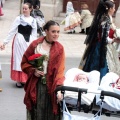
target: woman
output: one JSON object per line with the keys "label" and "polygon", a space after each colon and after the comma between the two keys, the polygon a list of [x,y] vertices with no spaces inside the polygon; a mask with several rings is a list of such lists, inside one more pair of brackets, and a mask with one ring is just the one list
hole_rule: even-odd
{"label": "woman", "polygon": [[114,72],[118,74],[120,74],[120,68],[118,67],[120,63],[119,60],[118,55],[112,43],[115,42],[116,42],[116,40],[113,36],[113,32],[111,35],[111,29],[115,29],[114,25],[112,21],[112,16],[114,13],[115,9],[115,5],[114,1],[110,0],[100,0],[100,2],[97,9],[92,25],[90,29],[89,34],[87,37],[85,42],[87,46],[84,54],[80,63],[80,68],[87,72],[89,72],[93,70],[97,70],[100,71],[101,79],[106,73],[110,72]]}
{"label": "woman", "polygon": [[0,0],[0,16],[3,16],[4,15],[2,10],[3,4],[3,0]]}
{"label": "woman", "polygon": [[80,33],[84,33],[88,34],[89,30],[90,27],[93,19],[93,17],[91,13],[88,9],[88,5],[86,4],[82,4],[81,7],[82,11],[81,9],[81,23],[82,21],[81,25],[80,23],[81,31]]}
{"label": "woman", "polygon": [[75,31],[73,27],[71,26],[70,28],[70,15],[74,13],[74,10],[72,2],[68,1],[67,4],[66,8],[66,12],[65,25],[64,31],[65,29],[65,31],[69,30],[70,31],[67,33],[73,34],[71,33],[75,33]]}
{"label": "woman", "polygon": [[[73,14],[75,10],[74,11],[73,5],[71,1],[68,1],[67,4],[66,8],[66,12],[65,25],[64,31],[68,31],[69,30],[68,34],[70,34],[75,33],[75,29],[74,29],[78,24],[78,22],[76,18],[75,19],[75,15],[73,18],[72,14]],[[76,24],[77,24],[77,25],[76,26]]]}
{"label": "woman", "polygon": [[[50,20],[45,24],[43,28],[46,34],[46,36],[33,41],[24,54],[23,57],[21,65],[23,72],[24,72],[28,75],[28,79],[26,84],[25,85],[25,89],[26,95],[25,93],[24,103],[26,104],[27,108],[27,120],[52,120],[58,120],[60,117],[58,106],[57,101],[58,103],[61,99],[62,101],[62,96],[61,92],[58,92],[57,95],[57,99],[56,97],[55,90],[57,86],[63,85],[64,77],[64,71],[65,67],[64,64],[65,60],[64,49],[62,45],[57,41],[59,36],[60,28],[59,24],[57,22]],[[48,58],[43,61],[44,68],[43,72],[42,70],[38,70],[37,68],[30,64],[29,59],[32,55],[39,55],[37,54],[41,54],[46,56]],[[47,77],[46,78],[46,83],[42,81],[43,76]]]}
{"label": "woman", "polygon": [[13,23],[12,27],[3,43],[1,46],[2,49],[4,49],[6,45],[7,44],[8,44],[10,40],[14,37],[12,46],[12,50],[11,67],[11,79],[17,82],[16,85],[18,87],[23,87],[23,84],[25,84],[27,79],[27,75],[23,72],[22,73],[21,66],[21,62],[23,54],[26,50],[30,43],[37,38],[37,28],[36,21],[32,16],[31,18],[30,13],[32,9],[32,7],[30,3],[25,3],[23,6],[23,15],[18,16]]}
{"label": "woman", "polygon": [[65,25],[64,31],[65,31],[69,30],[68,34],[76,33],[75,32],[75,27],[77,27],[81,22],[81,18],[79,13],[77,11],[76,13],[73,7],[73,5],[71,1],[68,1],[67,3],[66,12]]}

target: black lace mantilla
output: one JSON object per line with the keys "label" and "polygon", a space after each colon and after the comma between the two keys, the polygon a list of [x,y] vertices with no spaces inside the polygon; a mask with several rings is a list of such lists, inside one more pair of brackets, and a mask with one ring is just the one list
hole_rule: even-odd
{"label": "black lace mantilla", "polygon": [[104,58],[105,59],[106,58],[107,48],[107,44],[108,40],[107,39],[110,28],[111,20],[110,22],[110,17],[108,16],[103,16],[102,18],[102,22],[100,24],[100,29],[102,29],[101,32],[102,32],[101,35],[101,40],[100,38],[101,43],[101,47],[100,51],[101,49],[100,53],[101,57],[100,60],[101,64],[100,62],[102,68],[103,66],[104,68],[105,62]]}

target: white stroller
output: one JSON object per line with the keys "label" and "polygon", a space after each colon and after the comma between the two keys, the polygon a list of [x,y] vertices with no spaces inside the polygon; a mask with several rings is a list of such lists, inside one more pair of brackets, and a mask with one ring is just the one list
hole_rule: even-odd
{"label": "white stroller", "polygon": [[[118,75],[112,72],[109,72],[111,73],[107,73],[102,79],[99,87],[99,90],[104,90],[115,93],[120,95],[120,89],[118,89],[112,86],[112,84],[114,84],[117,80],[119,77]],[[105,95],[104,100],[103,108],[109,111],[115,111],[118,112],[116,111],[120,112],[120,101],[118,99],[106,96]],[[99,95],[96,95],[96,104],[99,105],[101,101],[99,98]]]}
{"label": "white stroller", "polygon": [[[109,98],[113,98],[119,101],[120,103],[120,95],[116,93],[109,91],[95,89],[97,90],[95,90],[83,87],[82,88],[78,86],[76,87],[72,84],[71,86],[71,84],[67,82],[67,83],[64,84],[64,86],[61,86],[57,87],[55,92],[60,91],[63,93],[62,110],[63,115],[63,119],[61,120],[100,120],[102,113],[102,111],[104,107],[104,99],[109,96],[111,97]],[[82,110],[86,113],[82,107],[83,102],[84,104],[88,104],[86,100],[87,99],[87,101],[91,97],[95,98],[94,97],[96,96],[90,96],[87,98],[87,96],[84,100],[84,95],[86,95],[89,94],[99,95],[99,101],[100,109],[97,108],[97,112],[93,115],[91,116],[93,117],[87,117],[82,114],[81,115]],[[71,105],[70,107],[74,108],[73,109],[69,109],[69,104],[67,103],[71,102],[70,103],[74,104],[74,103],[70,101],[72,100],[68,100],[71,99],[75,99],[76,102],[77,100],[77,105],[76,107]],[[71,77],[68,78],[71,79],[72,79],[72,72],[74,71],[76,74],[76,68],[71,69],[73,70],[68,70],[68,71],[65,76],[65,77],[69,76],[69,73]],[[78,116],[78,114],[75,115],[70,112],[75,111],[76,111],[80,112]],[[97,71],[95,71],[96,73],[94,73],[95,72],[91,71],[95,74],[91,74],[92,76],[94,75],[94,81],[97,77],[95,77],[96,75]],[[90,108],[89,111],[87,113],[89,112],[91,113],[93,108],[94,106],[91,107],[91,112],[90,112]],[[74,93],[73,95],[69,94],[66,93],[70,93],[68,92],[72,93],[73,91]],[[91,77],[89,72],[88,74],[87,72],[88,77]],[[69,98],[70,99],[65,99],[68,97],[69,95]],[[91,102],[89,101],[90,103],[95,101],[90,100],[92,101]],[[76,94],[77,94],[77,98],[76,99]],[[99,71],[98,74],[99,76]],[[93,82],[92,80],[91,82]],[[97,85],[96,83],[95,85]],[[102,120],[104,120],[103,118]],[[73,96],[74,95],[74,98]]]}
{"label": "white stroller", "polygon": [[[99,119],[103,120],[105,119],[101,119],[103,105],[104,103],[104,97],[108,96],[116,99],[120,101],[120,95],[112,92],[104,91],[99,91],[94,94],[100,94],[101,103],[100,107],[97,112],[98,113],[94,113],[96,114],[92,115],[92,117],[88,116],[90,117],[87,117],[82,114],[81,115],[81,111],[79,111],[79,109],[76,111],[80,112],[79,116],[78,114],[71,114],[71,112],[69,110],[67,105],[65,101],[64,94],[65,91],[72,91],[84,94],[88,93],[88,90],[86,89],[77,88],[73,87],[63,86],[59,86],[58,88],[57,86],[56,92],[59,91],[61,91],[63,94],[63,103],[61,107],[62,107],[62,110],[61,110],[63,114],[63,116],[62,120],[101,120]],[[120,118],[118,116],[118,119],[114,119],[117,120]],[[73,111],[75,111],[74,109]]]}
{"label": "white stroller", "polygon": [[[79,88],[88,89],[90,91],[97,91],[99,86],[100,74],[99,72],[95,70],[88,73],[89,72],[85,72],[77,68],[74,68],[70,69],[66,72],[65,77],[64,86],[74,87]],[[95,97],[95,94],[91,93],[86,93],[88,94],[82,94],[81,97],[81,103],[85,112],[89,111],[91,108],[91,106]],[[78,93],[71,91],[66,91],[65,93],[65,97],[66,103],[67,103],[74,106],[77,105],[78,99]],[[87,76],[88,80],[87,84],[83,82],[74,82],[73,80],[76,75],[78,75],[79,74],[85,74]]]}

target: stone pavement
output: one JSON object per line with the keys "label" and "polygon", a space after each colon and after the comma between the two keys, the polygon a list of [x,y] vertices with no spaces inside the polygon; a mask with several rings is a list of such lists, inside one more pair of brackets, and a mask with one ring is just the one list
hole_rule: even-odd
{"label": "stone pavement", "polygon": [[[85,39],[86,35],[79,34],[80,29],[78,26],[76,29],[76,33],[74,34],[68,34],[63,31],[64,27],[64,25],[61,25],[60,30],[61,28],[61,33],[59,38],[59,42],[62,43],[65,49],[66,58],[67,56],[72,57],[80,57],[83,53],[85,45],[83,43]],[[3,10],[4,12],[4,16],[0,18],[0,41],[3,41],[8,33],[9,30],[13,22],[17,15],[18,17],[19,13],[19,2],[20,4],[19,0],[9,0],[5,2]],[[9,44],[8,42],[7,46],[6,44],[6,49],[4,51],[0,51],[0,55],[11,55],[11,47],[12,39]]]}
{"label": "stone pavement", "polygon": [[[24,103],[23,105],[23,100],[24,90],[22,89],[17,89],[14,82],[10,80],[9,73],[8,71],[10,71],[10,56],[9,58],[7,57],[11,55],[11,47],[12,39],[11,42],[7,45],[5,50],[4,51],[0,51],[0,57],[4,58],[2,63],[3,65],[4,71],[1,72],[5,73],[3,75],[3,81],[0,81],[0,86],[3,90],[0,95],[0,108],[3,108],[1,109],[0,110],[0,120],[25,120],[26,116],[26,109]],[[68,34],[63,31],[64,26],[62,24],[60,28],[61,30],[61,32],[59,40],[63,45],[65,49],[66,57],[66,58],[70,60],[67,60],[67,65],[69,65],[69,67],[77,65],[76,63],[80,61],[80,57],[81,57],[84,51],[85,47],[84,42],[86,35],[80,34],[79,33],[80,30],[78,26],[76,29],[76,33],[74,34]],[[4,5],[4,16],[0,18],[0,41],[3,41],[6,36],[7,35],[11,25],[14,20],[19,13],[19,0],[7,0]],[[111,117],[107,118],[105,116],[102,120],[117,120],[120,118],[115,118]],[[8,64],[5,63],[6,59],[9,59]],[[1,58],[0,61],[1,63]],[[91,114],[86,114],[89,115]]]}

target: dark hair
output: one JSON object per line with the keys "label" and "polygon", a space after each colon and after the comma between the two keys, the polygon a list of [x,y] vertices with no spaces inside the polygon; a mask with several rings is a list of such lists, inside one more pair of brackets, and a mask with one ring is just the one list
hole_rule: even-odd
{"label": "dark hair", "polygon": [[99,23],[103,15],[107,14],[109,9],[113,7],[115,3],[113,1],[107,0],[100,0],[100,2],[99,3],[96,11],[91,25],[89,33],[86,38],[85,42],[86,44],[90,43],[94,38],[95,40],[96,34],[97,36],[97,31]]}
{"label": "dark hair", "polygon": [[109,9],[114,7],[115,3],[112,1],[107,0],[105,3],[106,14],[107,12],[108,14]]}
{"label": "dark hair", "polygon": [[49,28],[53,25],[57,25],[58,26],[60,25],[56,22],[52,20],[50,20],[43,26],[43,30],[49,30]]}
{"label": "dark hair", "polygon": [[23,3],[27,5],[28,5],[29,9],[32,9],[32,4],[27,2]]}
{"label": "dark hair", "polygon": [[[84,56],[83,57],[84,60],[89,54],[90,49],[94,46],[92,46],[94,42],[95,45],[96,43],[96,42],[98,39],[98,30],[101,28],[99,28],[103,18],[103,20],[105,19],[109,19],[108,13],[108,10],[114,6],[114,2],[109,0],[100,0],[100,1],[99,3],[93,19],[89,32],[86,38],[84,43],[87,45],[88,43],[89,45],[86,51],[85,52]],[[106,55],[107,47],[106,49],[106,44],[107,44],[105,39],[106,39],[107,34],[107,30],[104,31],[103,33],[103,37],[101,38],[105,40],[102,40],[101,47],[102,48],[100,52],[101,55],[101,53],[103,54],[100,61],[101,66],[104,66],[105,63],[103,62],[105,62],[104,59]],[[109,20],[107,21],[111,22]],[[108,27],[104,28],[106,29]]]}

